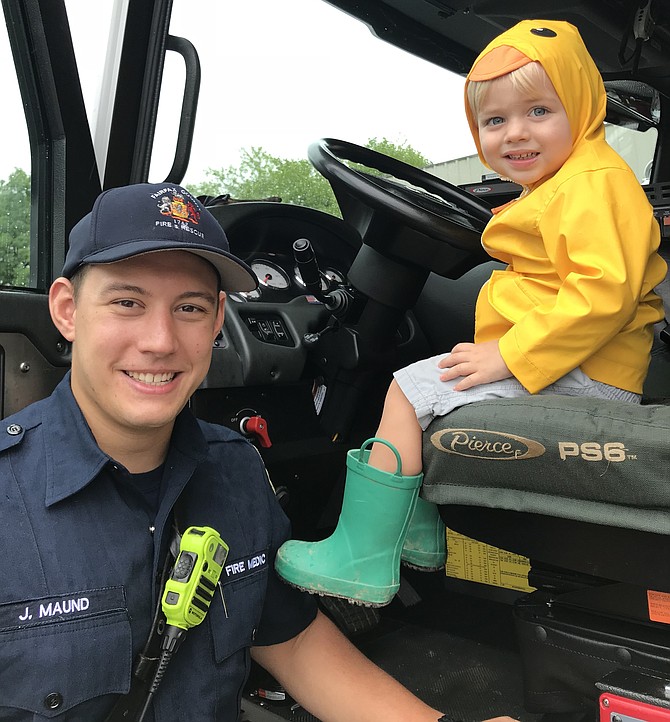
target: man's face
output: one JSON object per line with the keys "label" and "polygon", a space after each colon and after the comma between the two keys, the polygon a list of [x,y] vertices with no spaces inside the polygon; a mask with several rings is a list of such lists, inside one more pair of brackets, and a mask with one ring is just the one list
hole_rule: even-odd
{"label": "man's face", "polygon": [[209,367],[213,342],[223,323],[224,294],[217,291],[217,279],[214,270],[207,262],[187,252],[165,251],[138,256],[115,263],[90,266],[71,305],[72,320],[66,337],[73,342],[72,373],[71,380],[73,393],[96,438],[114,438],[114,434],[171,432],[173,421],[203,379]]}
{"label": "man's face", "polygon": [[541,80],[532,91],[526,92],[513,86],[511,78],[504,76],[492,83],[485,95],[478,112],[478,128],[482,152],[488,165],[503,177],[509,178],[521,185],[530,186],[558,170],[572,153],[572,135],[566,112],[552,84],[544,70],[540,68]]}

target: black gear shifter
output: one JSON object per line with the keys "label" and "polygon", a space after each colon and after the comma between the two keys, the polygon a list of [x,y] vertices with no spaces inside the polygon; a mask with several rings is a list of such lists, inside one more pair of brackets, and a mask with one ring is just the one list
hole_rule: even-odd
{"label": "black gear shifter", "polygon": [[293,251],[295,260],[307,293],[312,295],[324,304],[324,306],[338,319],[345,317],[351,298],[350,294],[346,290],[339,288],[329,293],[324,293],[321,287],[321,275],[314,250],[309,240],[305,238],[301,238],[293,242]]}
{"label": "black gear shifter", "polygon": [[323,292],[321,288],[321,277],[315,253],[309,240],[303,238],[296,240],[293,244],[293,249],[294,257],[304,285],[307,292],[326,304],[328,298]]}

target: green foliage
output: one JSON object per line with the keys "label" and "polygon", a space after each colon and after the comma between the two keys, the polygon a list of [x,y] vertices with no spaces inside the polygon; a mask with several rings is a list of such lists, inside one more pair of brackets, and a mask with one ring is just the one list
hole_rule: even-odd
{"label": "green foliage", "polygon": [[6,181],[0,180],[0,285],[25,286],[30,282],[30,176],[20,169],[15,169]]}
{"label": "green foliage", "polygon": [[[279,199],[284,202],[310,207],[337,216],[341,215],[333,193],[328,182],[313,168],[307,159],[301,160],[283,159],[272,155],[258,146],[241,151],[241,161],[239,165],[220,169],[211,169],[207,171],[208,180],[199,184],[191,184],[189,188],[195,195],[216,195],[228,194],[233,198],[242,200]],[[373,138],[368,141],[367,147],[418,167],[425,167],[431,163],[428,159],[406,143],[398,145],[384,138],[380,140]]]}
{"label": "green foliage", "polygon": [[[329,184],[311,165],[307,159],[301,160],[285,159],[274,156],[258,147],[243,151],[239,165],[207,172],[208,179],[202,183],[190,185],[190,191],[197,195],[217,195],[228,194],[235,199],[246,200],[277,198],[283,202],[306,206],[339,216],[340,212]],[[30,281],[30,176],[22,170],[16,168],[6,180],[0,180],[0,285],[13,286],[28,286]],[[396,144],[386,139],[372,139],[368,140],[367,147],[418,167],[430,165],[428,159],[406,143]]]}
{"label": "green foliage", "polygon": [[378,152],[389,156],[413,166],[420,168],[424,168],[431,165],[431,161],[427,158],[419,151],[410,146],[406,141],[398,145],[384,138],[381,139],[373,138],[367,142],[366,147]]}
{"label": "green foliage", "polygon": [[332,214],[337,214],[337,204],[327,181],[314,170],[308,160],[283,159],[272,155],[257,147],[242,150],[240,165],[219,169],[211,169],[207,170],[208,182],[196,185],[191,185],[189,189],[197,195],[207,194],[212,195],[229,194],[232,198],[242,200],[262,200],[271,199],[293,204],[318,208]]}

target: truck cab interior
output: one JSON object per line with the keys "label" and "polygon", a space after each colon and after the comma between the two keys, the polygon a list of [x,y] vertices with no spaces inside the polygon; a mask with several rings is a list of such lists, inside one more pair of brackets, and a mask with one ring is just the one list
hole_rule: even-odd
{"label": "truck cab interior", "polygon": [[[365,653],[431,704],[466,722],[508,713],[520,720],[573,721],[614,718],[601,702],[603,693],[644,702],[652,712],[627,719],[670,719],[670,496],[667,491],[670,456],[670,327],[658,323],[642,405],[623,414],[603,400],[586,407],[556,396],[544,405],[533,399],[508,403],[502,417],[489,401],[435,420],[425,435],[426,478],[445,488],[440,511],[450,531],[528,561],[527,584],[512,588],[444,573],[403,572],[400,592],[390,605],[378,611],[322,598],[322,607]],[[257,292],[231,295],[208,375],[190,402],[197,416],[242,431],[258,446],[297,539],[325,538],[335,526],[342,495],[346,452],[374,434],[393,370],[472,338],[475,297],[491,270],[499,266],[483,252],[479,239],[493,208],[516,196],[519,187],[480,175],[456,183],[329,132],[328,103],[347,104],[350,87],[337,73],[316,87],[292,78],[306,107],[299,107],[284,94],[285,79],[268,72],[253,85],[254,95],[267,99],[267,114],[257,122],[271,124],[274,114],[323,113],[324,133],[303,139],[304,157],[329,184],[337,203],[337,214],[280,200],[286,189],[278,186],[268,199],[231,199],[225,188],[205,201],[228,235],[231,251],[251,265],[261,281]],[[244,58],[235,67],[223,61],[207,77],[203,59],[216,50],[218,31],[253,37],[273,21],[260,12],[244,27],[226,27],[225,9],[190,3],[193,26],[216,25],[216,33],[187,38],[180,0],[105,2],[110,26],[96,39],[106,50],[99,72],[103,87],[93,110],[83,82],[90,72],[76,52],[77,0],[1,0],[30,154],[23,196],[3,180],[5,236],[28,238],[24,275],[0,278],[0,419],[49,394],[68,369],[71,349],[49,320],[47,289],[63,264],[69,230],[88,211],[101,190],[138,181],[188,183],[189,164],[197,144],[208,146],[214,168],[220,137],[238,133],[232,76],[245,78]],[[462,80],[479,51],[504,29],[525,18],[564,19],[577,26],[604,79],[608,94],[607,128],[620,134],[621,153],[636,170],[661,227],[661,254],[670,261],[670,11],[663,0],[507,0],[307,0],[362,26],[381,51],[387,46]],[[449,427],[543,441],[543,457],[515,462],[445,454],[438,441]],[[242,704],[244,721],[315,719],[257,668],[252,672]],[[348,51],[326,24],[306,25],[306,35],[336,59]],[[157,135],[167,104],[174,115],[174,149],[159,159]],[[301,268],[293,243],[307,238],[318,265],[311,279]],[[435,84],[434,94],[448,93],[452,114],[463,116],[462,93]],[[165,58],[176,56],[183,64],[183,80],[174,83]],[[198,135],[204,106],[214,116],[215,132]],[[657,289],[670,309],[670,280]],[[375,83],[373,68],[362,68],[364,82]],[[643,136],[651,151],[642,154],[637,138]],[[397,86],[413,84],[409,75],[397,78]],[[206,92],[220,94],[206,106]]]}

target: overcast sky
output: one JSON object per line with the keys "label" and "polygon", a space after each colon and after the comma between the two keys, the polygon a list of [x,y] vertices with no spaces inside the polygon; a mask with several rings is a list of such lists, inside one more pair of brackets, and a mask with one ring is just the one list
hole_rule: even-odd
{"label": "overcast sky", "polygon": [[[254,145],[285,158],[305,158],[308,143],[327,135],[363,144],[371,137],[386,137],[396,143],[407,142],[435,163],[475,152],[462,107],[462,80],[435,66],[407,55],[373,37],[365,25],[320,0],[247,0],[243,2],[200,0],[175,0],[171,33],[188,38],[198,47],[203,75],[191,162],[185,182],[204,181],[206,170],[238,163],[240,150]],[[76,52],[87,60],[79,64],[88,112],[98,107],[98,89],[107,41],[91,31],[104,26],[111,13],[112,0],[67,0]],[[15,166],[29,168],[24,126],[18,94],[12,79],[3,87],[3,131],[5,139],[17,137],[19,142],[4,143],[0,158],[0,178],[6,178]],[[176,130],[176,119],[181,103],[181,60],[167,65],[167,78],[174,79],[174,91],[164,82],[163,97],[168,99],[161,108],[156,144],[166,156]],[[0,67],[10,67],[5,30],[0,33]],[[159,164],[154,165],[157,176],[163,172]]]}

